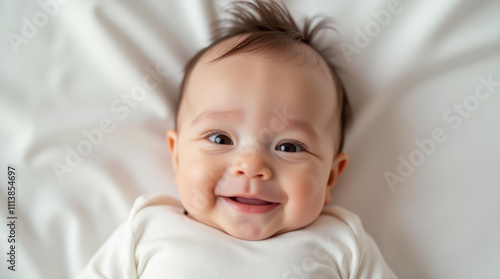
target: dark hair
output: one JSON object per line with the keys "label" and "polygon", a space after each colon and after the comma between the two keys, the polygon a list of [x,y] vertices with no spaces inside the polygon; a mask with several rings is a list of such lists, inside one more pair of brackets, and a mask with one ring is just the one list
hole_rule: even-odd
{"label": "dark hair", "polygon": [[326,63],[332,75],[337,89],[341,112],[340,111],[341,125],[341,141],[337,153],[342,151],[344,143],[344,132],[350,120],[350,106],[343,86],[338,76],[335,71],[335,67],[326,58],[327,49],[319,49],[313,42],[314,36],[322,29],[334,29],[330,24],[329,18],[324,18],[314,25],[312,23],[318,16],[305,20],[301,31],[287,9],[284,5],[273,1],[253,0],[252,2],[246,1],[239,1],[231,3],[233,8],[228,11],[232,18],[218,21],[218,25],[213,34],[211,44],[194,55],[186,65],[184,76],[180,88],[180,94],[177,104],[177,112],[175,120],[175,126],[177,130],[177,116],[186,84],[190,74],[202,56],[210,49],[221,42],[229,38],[239,35],[249,35],[237,44],[212,61],[211,62],[217,61],[237,53],[248,52],[271,49],[276,50],[290,49],[293,46],[303,43],[313,48]]}

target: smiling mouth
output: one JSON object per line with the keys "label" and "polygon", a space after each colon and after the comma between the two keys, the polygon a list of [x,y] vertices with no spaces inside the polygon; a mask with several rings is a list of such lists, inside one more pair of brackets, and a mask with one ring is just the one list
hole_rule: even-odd
{"label": "smiling mouth", "polygon": [[240,197],[228,197],[232,200],[239,203],[250,205],[260,206],[263,205],[270,205],[274,203],[263,200],[250,198]]}
{"label": "smiling mouth", "polygon": [[266,213],[273,210],[275,208],[280,205],[280,203],[276,203],[259,199],[249,198],[237,196],[230,197],[222,196],[223,199],[233,208],[241,212],[248,213]]}

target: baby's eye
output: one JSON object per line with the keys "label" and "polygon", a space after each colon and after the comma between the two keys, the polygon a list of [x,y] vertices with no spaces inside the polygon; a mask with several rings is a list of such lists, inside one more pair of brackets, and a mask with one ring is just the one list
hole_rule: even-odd
{"label": "baby's eye", "polygon": [[214,134],[210,136],[209,135],[208,139],[213,142],[217,144],[226,145],[232,145],[233,143],[230,137],[226,135],[222,134]]}
{"label": "baby's eye", "polygon": [[285,143],[279,144],[276,148],[276,150],[284,152],[297,152],[304,151],[305,149],[302,144],[294,143],[287,142],[289,143]]}

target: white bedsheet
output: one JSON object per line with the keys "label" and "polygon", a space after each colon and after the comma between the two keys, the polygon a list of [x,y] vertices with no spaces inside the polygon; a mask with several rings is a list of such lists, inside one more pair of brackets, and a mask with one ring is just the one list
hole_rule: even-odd
{"label": "white bedsheet", "polygon": [[[229,1],[155,1],[40,0],[36,1],[1,1],[0,6],[0,186],[0,219],[7,224],[7,216],[16,216],[16,272],[8,270],[11,232],[6,225],[0,226],[0,278],[74,278],[109,235],[126,217],[135,198],[141,194],[160,193],[177,196],[164,134],[173,125],[173,110],[184,65],[193,54],[208,43],[210,25],[220,12],[219,6]],[[313,15],[319,12],[334,17],[340,36],[325,35],[322,42],[335,48],[337,55],[333,60],[338,64],[354,110],[354,121],[347,134],[346,149],[352,158],[335,191],[334,202],[358,214],[394,271],[400,278],[500,278],[500,202],[500,186],[498,170],[500,163],[500,16],[500,2],[456,0],[430,1],[339,1],[285,1],[295,16]],[[8,214],[8,165],[16,167],[16,206],[14,215]]]}

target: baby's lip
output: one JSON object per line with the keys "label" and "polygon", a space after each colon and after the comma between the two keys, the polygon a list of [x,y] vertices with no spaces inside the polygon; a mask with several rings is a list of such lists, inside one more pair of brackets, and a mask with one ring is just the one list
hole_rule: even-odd
{"label": "baby's lip", "polygon": [[280,205],[280,203],[271,202],[264,199],[260,198],[245,196],[221,196],[224,201],[232,208],[244,213],[259,214],[263,214],[271,211]]}
{"label": "baby's lip", "polygon": [[244,204],[260,206],[258,205],[268,205],[277,203],[280,204],[277,202],[271,201],[271,200],[264,197],[254,196],[250,195],[246,195],[242,194],[244,195],[238,195],[224,196],[236,202]]}

